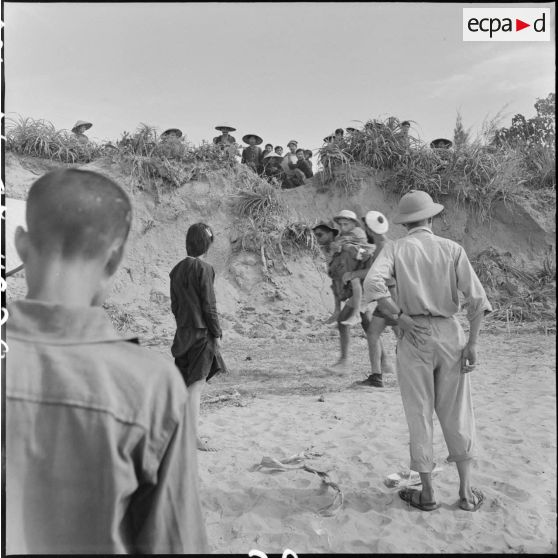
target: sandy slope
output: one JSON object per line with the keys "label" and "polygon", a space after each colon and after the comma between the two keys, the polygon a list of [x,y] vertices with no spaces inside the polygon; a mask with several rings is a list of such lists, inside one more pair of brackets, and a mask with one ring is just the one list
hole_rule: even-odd
{"label": "sandy slope", "polygon": [[[328,342],[299,344],[286,340],[253,346],[237,345],[229,350],[230,363],[241,370],[240,374],[212,383],[213,392],[235,385],[244,395],[239,406],[204,407],[202,429],[220,449],[219,453],[199,453],[202,497],[213,552],[246,554],[252,547],[270,553],[280,553],[287,547],[299,553],[315,552],[408,553],[451,552],[556,552],[556,477],[555,338],[541,335],[483,335],[482,363],[474,374],[474,391],[479,439],[478,458],[474,473],[474,484],[482,488],[487,500],[477,513],[464,512],[457,508],[457,474],[454,466],[445,462],[446,451],[438,425],[435,438],[435,456],[443,471],[437,476],[438,498],[443,506],[431,514],[408,508],[382,481],[386,475],[408,466],[407,429],[395,377],[390,376],[383,390],[350,387],[353,380],[359,379],[366,368],[364,340],[356,340],[352,357],[359,370],[339,382],[322,374],[322,366],[330,359],[335,346]],[[331,477],[341,486],[345,497],[344,507],[333,517],[321,517],[316,511],[333,500],[334,491],[321,489],[318,477],[301,470],[273,473],[251,470],[265,456],[284,458],[307,450],[323,454],[306,462],[313,467],[330,471]],[[241,363],[250,353],[252,370],[261,371],[259,386],[269,385],[268,393],[254,391],[249,398],[250,386],[256,386],[249,371]],[[288,383],[290,394],[276,394]],[[302,358],[314,364],[301,366]],[[318,401],[320,392],[326,401]]]}

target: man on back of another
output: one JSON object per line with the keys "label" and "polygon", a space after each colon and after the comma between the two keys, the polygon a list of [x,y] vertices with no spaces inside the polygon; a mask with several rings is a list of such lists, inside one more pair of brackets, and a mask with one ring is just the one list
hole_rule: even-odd
{"label": "man on back of another", "polygon": [[188,409],[186,388],[174,365],[116,334],[101,307],[121,260],[131,221],[131,206],[127,195],[117,184],[97,173],[67,168],[49,173],[32,184],[27,203],[27,231],[20,227],[16,231],[16,247],[25,266],[28,289],[27,298],[9,305],[6,393],[6,548],[8,554],[34,554],[199,553],[206,552],[206,536],[198,494],[196,443]]}

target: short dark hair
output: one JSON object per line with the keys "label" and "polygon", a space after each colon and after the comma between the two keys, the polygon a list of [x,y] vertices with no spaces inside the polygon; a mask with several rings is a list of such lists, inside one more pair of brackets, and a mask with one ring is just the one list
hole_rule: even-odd
{"label": "short dark hair", "polygon": [[338,134],[344,135],[344,130],[341,128],[339,128],[335,130],[335,134],[337,135]]}
{"label": "short dark hair", "polygon": [[295,154],[301,152],[304,154],[305,154],[305,150],[301,148],[298,148],[295,152]]}
{"label": "short dark hair", "polygon": [[29,191],[26,210],[26,218],[30,242],[38,250],[47,254],[60,253],[64,259],[78,257],[92,259],[102,254],[117,238],[126,241],[131,226],[132,210],[128,195],[117,183],[103,175],[93,171],[73,169],[63,169],[49,172],[34,182]]}
{"label": "short dark hair", "polygon": [[273,149],[273,145],[269,143],[265,145],[265,148],[270,147]]}
{"label": "short dark hair", "polygon": [[331,229],[331,228],[324,225],[319,225],[315,227],[314,226],[313,231],[320,230],[325,232],[334,234],[335,233],[334,229]]}
{"label": "short dark hair", "polygon": [[186,246],[187,254],[192,257],[198,257],[207,253],[214,239],[214,235],[212,229],[207,225],[203,223],[197,223],[190,226],[186,235]]}
{"label": "short dark hair", "polygon": [[408,121],[403,121],[402,123],[401,121],[401,126],[410,126],[410,122]]}

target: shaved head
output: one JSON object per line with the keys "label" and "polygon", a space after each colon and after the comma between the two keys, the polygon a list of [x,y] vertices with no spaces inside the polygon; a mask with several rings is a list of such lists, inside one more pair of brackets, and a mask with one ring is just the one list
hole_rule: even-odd
{"label": "shaved head", "polygon": [[82,258],[93,259],[103,254],[116,241],[120,239],[125,243],[131,224],[131,205],[128,196],[120,186],[108,178],[96,172],[73,169],[64,169],[50,172],[38,179],[30,189],[27,202],[26,217],[29,237],[32,244],[36,249],[44,254],[59,254],[66,259]]}

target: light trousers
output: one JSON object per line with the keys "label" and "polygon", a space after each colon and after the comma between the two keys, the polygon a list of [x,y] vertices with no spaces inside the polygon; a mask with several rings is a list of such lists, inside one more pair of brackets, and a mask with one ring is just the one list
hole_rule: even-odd
{"label": "light trousers", "polygon": [[404,334],[397,344],[397,375],[410,435],[410,469],[420,472],[431,472],[434,467],[433,444],[433,414],[435,410],[440,423],[449,453],[448,461],[457,462],[473,458],[475,442],[475,425],[469,375],[461,373],[461,356],[466,343],[465,333],[455,317],[449,318],[426,316],[412,316],[418,323],[429,328],[430,336],[423,336],[425,343],[416,348]]}

